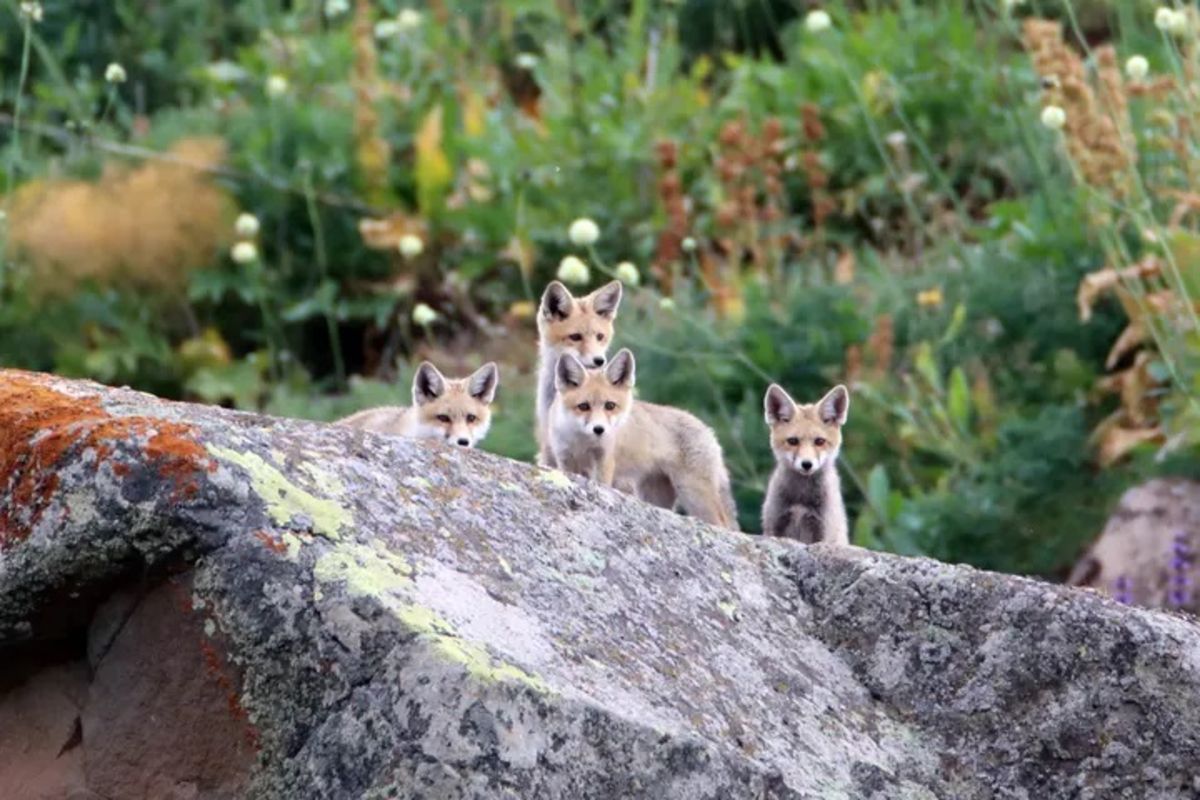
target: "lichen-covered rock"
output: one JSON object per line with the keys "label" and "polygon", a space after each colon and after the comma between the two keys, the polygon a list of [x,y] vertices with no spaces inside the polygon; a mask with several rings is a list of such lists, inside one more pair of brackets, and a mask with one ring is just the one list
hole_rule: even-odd
{"label": "lichen-covered rock", "polygon": [[[0,372],[0,656],[23,674],[0,685],[9,694],[36,681],[54,652],[77,651],[98,677],[114,652],[137,664],[136,633],[143,649],[171,648],[171,665],[147,677],[170,691],[190,652],[216,689],[210,701],[258,756],[241,778],[227,773],[244,746],[229,744],[225,773],[214,774],[204,758],[155,758],[157,792],[220,798],[234,786],[252,798],[849,798],[1177,798],[1200,794],[1200,629],[1182,617],[1127,608],[1093,594],[923,561],[725,533],[554,472],[489,456],[343,429],[163,402],[142,394],[17,372]],[[98,715],[84,698],[73,746],[91,754]],[[162,624],[164,588],[186,587],[178,629]],[[111,709],[121,683],[106,680],[101,695]],[[216,746],[176,732],[179,749]],[[153,599],[153,615],[131,626]]]}

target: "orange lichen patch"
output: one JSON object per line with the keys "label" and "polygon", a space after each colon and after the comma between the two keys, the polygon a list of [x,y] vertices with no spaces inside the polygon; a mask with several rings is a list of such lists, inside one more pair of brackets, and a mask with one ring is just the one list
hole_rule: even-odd
{"label": "orange lichen patch", "polygon": [[283,538],[268,531],[260,530],[254,534],[268,549],[277,554],[285,554],[289,548]]}
{"label": "orange lichen patch", "polygon": [[104,409],[98,397],[72,397],[53,388],[45,376],[15,371],[0,372],[0,496],[7,500],[0,509],[0,547],[25,539],[47,509],[59,486],[59,471],[66,466],[67,456],[91,450],[94,470],[108,462],[118,478],[129,474],[131,465],[111,460],[118,445],[127,444],[140,448],[148,465],[157,470],[172,488],[174,500],[189,498],[199,490],[201,474],[215,470],[216,464],[196,440],[189,425],[147,417],[114,417]]}
{"label": "orange lichen patch", "polygon": [[202,641],[200,645],[207,673],[225,695],[228,711],[233,719],[244,725],[244,735],[249,746],[257,751],[260,747],[260,737],[256,728],[249,720],[249,715],[239,699],[236,682],[230,675],[225,660],[215,646],[207,641]]}

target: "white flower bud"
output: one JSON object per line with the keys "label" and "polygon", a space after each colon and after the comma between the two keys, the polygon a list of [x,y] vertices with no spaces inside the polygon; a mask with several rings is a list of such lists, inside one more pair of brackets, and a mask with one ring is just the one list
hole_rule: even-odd
{"label": "white flower bud", "polygon": [[258,260],[258,252],[257,248],[252,242],[242,241],[234,245],[231,251],[231,256],[234,262],[243,265],[249,264]]}
{"label": "white flower bud", "polygon": [[820,33],[825,31],[832,27],[832,20],[829,14],[825,10],[818,9],[809,12],[805,18],[804,23],[806,30],[811,33]]}
{"label": "white flower bud", "polygon": [[1066,120],[1066,113],[1061,107],[1053,105],[1045,107],[1041,114],[1041,121],[1044,126],[1055,131],[1061,130],[1065,124]]}
{"label": "white flower bud", "polygon": [[266,93],[271,97],[280,97],[287,93],[289,86],[287,78],[279,74],[273,74],[267,78],[266,87]]}
{"label": "white flower bud", "polygon": [[419,256],[424,250],[424,244],[421,238],[413,234],[406,234],[399,239],[398,248],[404,258],[409,259]]}
{"label": "white flower bud", "polygon": [[252,239],[258,235],[260,228],[260,223],[258,219],[255,215],[248,213],[242,213],[237,218],[235,224],[235,230],[238,236],[244,239]]}
{"label": "white flower bud", "polygon": [[127,79],[127,75],[126,71],[121,64],[112,61],[106,68],[104,75],[105,81],[111,84],[124,83]]}
{"label": "white flower bud", "polygon": [[588,218],[578,218],[569,226],[568,235],[570,240],[575,246],[586,247],[595,244],[599,237],[600,232],[596,223],[592,220]]}
{"label": "white flower bud", "polygon": [[557,278],[565,283],[580,285],[587,284],[590,279],[590,271],[587,265],[576,256],[568,255],[561,260],[557,273]]}
{"label": "white flower bud", "polygon": [[616,266],[615,271],[616,278],[622,282],[630,286],[637,286],[640,282],[640,274],[638,268],[631,262],[627,261],[623,261]]}
{"label": "white flower bud", "polygon": [[412,313],[412,320],[417,326],[426,327],[430,325],[440,317],[439,313],[425,303],[419,303],[414,306]]}
{"label": "white flower bud", "polygon": [[1126,74],[1132,81],[1141,81],[1149,74],[1149,62],[1144,56],[1138,55],[1134,55],[1127,60],[1125,67]]}

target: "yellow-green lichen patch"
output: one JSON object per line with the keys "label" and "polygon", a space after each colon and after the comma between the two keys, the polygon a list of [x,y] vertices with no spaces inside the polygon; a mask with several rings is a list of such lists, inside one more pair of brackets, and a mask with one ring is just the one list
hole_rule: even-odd
{"label": "yellow-green lichen patch", "polygon": [[318,584],[342,583],[351,595],[374,597],[395,613],[404,607],[393,595],[398,590],[412,583],[413,568],[404,557],[388,552],[382,545],[371,547],[356,543],[337,544],[318,558],[313,568],[313,574]]}
{"label": "yellow-green lichen patch", "polygon": [[518,683],[547,694],[550,690],[541,679],[512,664],[493,658],[484,647],[461,638],[451,623],[431,609],[413,602],[405,596],[412,586],[414,569],[406,559],[389,551],[381,544],[370,546],[354,543],[341,543],[334,546],[318,559],[313,569],[318,598],[322,596],[321,587],[340,583],[350,595],[374,597],[420,640],[428,644],[431,651],[440,657],[463,666],[467,673],[480,681]]}
{"label": "yellow-green lichen patch", "polygon": [[416,604],[407,604],[396,610],[396,617],[430,646],[432,651],[441,657],[463,666],[469,675],[483,682],[519,683],[541,693],[550,693],[549,688],[542,679],[512,664],[493,658],[484,647],[461,638],[449,622],[432,610]]}
{"label": "yellow-green lichen patch", "polygon": [[428,490],[432,485],[430,481],[422,476],[416,475],[407,477],[403,481],[404,485],[420,490]]}
{"label": "yellow-green lichen patch", "polygon": [[735,619],[737,608],[737,604],[729,600],[720,600],[717,605],[720,611],[731,621]]}
{"label": "yellow-green lichen patch", "polygon": [[353,516],[349,511],[333,500],[318,497],[296,486],[278,469],[255,453],[246,453],[210,444],[206,447],[215,458],[237,465],[248,473],[253,489],[266,504],[268,514],[275,523],[281,527],[291,524],[296,516],[302,515],[310,519],[313,532],[330,539],[338,539],[342,528],[353,524]]}
{"label": "yellow-green lichen patch", "polygon": [[560,489],[570,489],[573,485],[571,478],[559,469],[551,468],[544,468],[539,471],[539,477],[542,481]]}
{"label": "yellow-green lichen patch", "polygon": [[309,477],[312,481],[314,485],[325,487],[332,493],[340,496],[345,494],[345,486],[337,476],[310,462],[304,462],[299,466]]}
{"label": "yellow-green lichen patch", "polygon": [[291,561],[297,561],[300,551],[304,541],[298,536],[292,533],[284,531],[280,536],[280,538],[286,547],[286,558]]}

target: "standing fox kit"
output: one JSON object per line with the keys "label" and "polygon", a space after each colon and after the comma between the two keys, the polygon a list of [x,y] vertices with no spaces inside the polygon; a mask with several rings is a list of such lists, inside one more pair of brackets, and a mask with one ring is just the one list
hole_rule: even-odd
{"label": "standing fox kit", "polygon": [[603,366],[612,339],[615,319],[622,296],[622,284],[615,280],[584,297],[575,298],[562,283],[553,280],[543,293],[537,318],[539,337],[539,369],[536,404],[536,420],[540,463],[546,466],[557,466],[547,436],[549,413],[557,392],[556,368],[560,355],[569,354],[589,368]]}
{"label": "standing fox kit", "polygon": [[427,360],[419,366],[414,377],[412,389],[413,407],[382,407],[365,410],[340,420],[336,424],[389,435],[442,440],[462,447],[472,447],[484,438],[490,425],[490,410],[498,385],[498,369],[494,363],[488,363],[465,379],[447,379]]}
{"label": "standing fox kit", "polygon": [[841,443],[841,429],[848,417],[849,393],[844,386],[836,386],[814,405],[798,405],[780,386],[771,384],[764,399],[765,418],[770,431],[770,441],[777,463],[769,483],[763,509],[763,534],[786,537],[808,543],[826,542],[849,545],[848,526],[836,463]]}
{"label": "standing fox kit", "polygon": [[695,417],[676,408],[634,401],[635,361],[631,351],[622,348],[606,366],[589,369],[572,353],[560,354],[555,366],[555,396],[547,414],[546,442],[556,464],[566,471],[582,474],[662,507],[673,508],[677,502],[685,512],[706,522],[737,531],[736,512],[719,442],[711,430]]}

